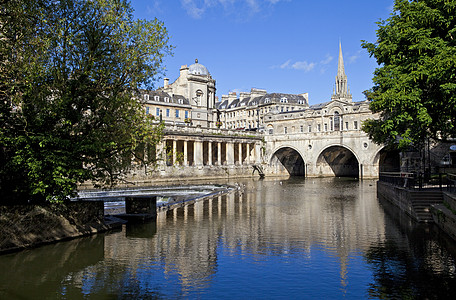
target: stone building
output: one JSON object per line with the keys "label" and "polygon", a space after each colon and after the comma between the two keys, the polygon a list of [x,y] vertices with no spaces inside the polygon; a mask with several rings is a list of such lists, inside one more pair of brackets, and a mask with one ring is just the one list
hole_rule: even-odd
{"label": "stone building", "polygon": [[300,110],[308,107],[308,93],[298,94],[300,95],[280,93],[269,93],[265,90],[257,89],[252,88],[249,93],[243,92],[237,97],[236,93],[231,92],[227,95],[223,95],[221,101],[217,105],[219,117],[219,126],[226,129],[249,130],[258,130],[263,131],[264,127],[264,116],[271,113],[276,114],[276,113]]}
{"label": "stone building", "polygon": [[349,90],[347,77],[345,73],[342,51],[340,46],[339,53],[338,70],[336,78],[334,91],[330,101],[310,106],[302,107],[295,107],[295,109],[288,111],[273,111],[265,116],[265,123],[266,134],[273,135],[337,131],[361,131],[361,125],[364,120],[375,117],[370,110],[368,101],[352,102],[352,96]]}
{"label": "stone building", "polygon": [[[362,124],[365,120],[378,117],[370,111],[368,101],[353,101],[345,71],[341,45],[339,45],[338,66],[333,93],[329,101],[309,106],[308,94],[270,93],[263,89],[252,88],[249,92],[231,93],[222,96],[219,102],[215,96],[215,82],[207,68],[196,60],[194,64],[181,66],[179,77],[172,83],[165,77],[163,86],[154,91],[143,91],[141,96],[144,103],[145,112],[164,122],[166,126],[163,142],[159,147],[166,157],[161,157],[160,171],[163,176],[214,176],[230,173],[234,176],[250,174],[252,166],[257,167],[261,165],[267,175],[333,176],[376,177],[380,171],[408,171],[423,168],[422,155],[418,155],[416,159],[403,153],[387,151],[383,146],[373,143],[362,129]],[[453,165],[455,160],[456,147],[452,144],[440,146],[441,150],[428,155],[434,160],[435,165],[441,164],[446,167]]]}
{"label": "stone building", "polygon": [[186,124],[203,127],[215,127],[215,99],[215,81],[211,76],[207,68],[196,60],[195,63],[189,66],[185,65],[181,66],[179,76],[171,85],[168,78],[164,78],[164,86],[154,91],[143,91],[142,96],[146,113],[152,115],[156,118],[162,120],[167,124]]}

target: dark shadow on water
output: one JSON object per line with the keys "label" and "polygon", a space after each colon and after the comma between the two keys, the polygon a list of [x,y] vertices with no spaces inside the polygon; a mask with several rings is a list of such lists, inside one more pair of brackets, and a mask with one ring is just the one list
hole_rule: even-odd
{"label": "dark shadow on water", "polygon": [[385,200],[379,201],[385,212],[385,221],[388,231],[386,235],[389,239],[382,243],[370,248],[364,256],[374,273],[374,281],[370,284],[368,292],[371,297],[386,299],[450,299],[456,295],[456,273],[454,269],[456,253],[455,243],[434,224],[421,224],[416,222],[389,202]]}

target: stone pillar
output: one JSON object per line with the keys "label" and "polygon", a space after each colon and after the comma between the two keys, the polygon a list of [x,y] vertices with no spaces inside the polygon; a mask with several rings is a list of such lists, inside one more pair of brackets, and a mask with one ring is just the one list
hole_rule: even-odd
{"label": "stone pillar", "polygon": [[183,160],[183,164],[184,166],[188,166],[188,141],[186,140],[184,140],[184,148],[183,152],[184,150],[183,156],[184,156]]}
{"label": "stone pillar", "polygon": [[194,141],[194,160],[195,166],[202,166],[203,164],[203,145],[201,141]]}
{"label": "stone pillar", "polygon": [[239,165],[242,165],[243,164],[242,157],[242,143],[239,143],[238,146],[238,157]]}
{"label": "stone pillar", "polygon": [[234,165],[234,143],[230,142],[227,142],[226,144],[227,148],[226,151],[227,161],[227,165]]}
{"label": "stone pillar", "polygon": [[246,162],[245,162],[248,166],[250,163],[250,143],[247,143],[246,146]]}
{"label": "stone pillar", "polygon": [[260,145],[259,143],[255,143],[255,160],[254,158],[255,163],[261,163],[261,157],[260,152],[261,150]]}
{"label": "stone pillar", "polygon": [[176,165],[177,151],[177,140],[174,139],[173,141],[172,148],[172,164],[173,166]]}
{"label": "stone pillar", "polygon": [[211,166],[213,165],[212,158],[212,143],[210,140],[208,143],[208,165]]}
{"label": "stone pillar", "polygon": [[163,170],[166,164],[166,141],[164,138],[163,140],[157,143],[156,150],[156,157],[158,166],[160,170]]}
{"label": "stone pillar", "polygon": [[220,167],[222,165],[221,156],[222,158],[221,147],[222,143],[220,142],[218,142],[217,145],[217,162]]}
{"label": "stone pillar", "polygon": [[156,196],[135,196],[133,197],[126,197],[125,200],[125,204],[126,214],[145,214],[150,215],[155,217],[157,208],[156,207]]}

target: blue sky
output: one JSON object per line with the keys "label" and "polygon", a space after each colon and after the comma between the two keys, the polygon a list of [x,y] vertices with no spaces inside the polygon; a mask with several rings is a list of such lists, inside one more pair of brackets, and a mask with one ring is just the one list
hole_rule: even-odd
{"label": "blue sky", "polygon": [[[180,65],[191,65],[196,58],[207,67],[216,82],[217,96],[233,91],[237,93],[255,88],[265,89],[269,92],[290,93],[296,94],[308,92],[310,105],[329,101],[333,90],[337,66],[339,44],[341,40],[348,82],[355,102],[365,100],[362,92],[372,86],[372,74],[377,66],[375,59],[370,58],[366,50],[361,48],[361,40],[376,41],[377,22],[388,18],[392,10],[393,0],[256,0],[132,0],[135,17],[143,19],[159,18],[169,30],[170,42],[175,47],[173,56],[165,57],[166,75],[172,83],[178,76]],[[162,80],[157,85],[162,86]]]}

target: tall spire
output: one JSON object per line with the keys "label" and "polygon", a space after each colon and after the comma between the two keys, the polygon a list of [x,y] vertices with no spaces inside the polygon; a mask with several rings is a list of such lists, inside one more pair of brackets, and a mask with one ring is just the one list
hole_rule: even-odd
{"label": "tall spire", "polygon": [[335,85],[335,91],[332,97],[331,96],[332,100],[350,101],[352,100],[352,96],[349,91],[347,77],[345,73],[343,58],[341,43],[340,41],[339,43],[339,50],[338,67]]}
{"label": "tall spire", "polygon": [[340,77],[344,77],[346,78],[344,67],[343,57],[342,52],[341,42],[339,42],[339,52],[338,65],[338,69],[337,76]]}

